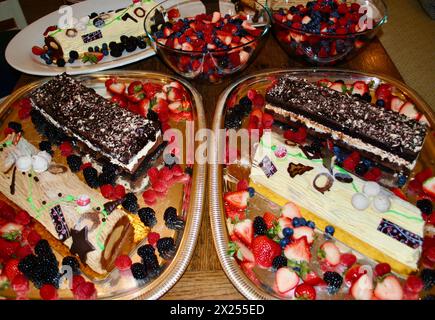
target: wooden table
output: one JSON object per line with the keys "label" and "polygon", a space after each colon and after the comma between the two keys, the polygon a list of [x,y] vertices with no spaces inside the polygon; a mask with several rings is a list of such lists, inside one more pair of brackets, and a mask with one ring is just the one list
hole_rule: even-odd
{"label": "wooden table", "polygon": [[[230,283],[222,269],[214,247],[209,217],[208,202],[204,203],[204,215],[199,238],[193,258],[187,270],[180,280],[168,293],[164,295],[162,299],[209,299],[213,300],[224,299],[234,300],[244,298]],[[367,48],[351,61],[339,67],[388,75],[402,80],[401,75],[389,57],[379,40],[376,38]],[[243,74],[250,73],[268,68],[280,68],[301,67],[301,65],[289,59],[273,37],[270,37],[264,48],[254,62]],[[229,79],[218,85],[194,83],[194,85],[204,97],[204,106],[208,126],[211,127],[217,97],[230,83],[233,79]],[[161,62],[158,57],[154,57],[120,68],[124,70],[151,70],[174,74],[171,70]],[[17,88],[39,78],[35,76],[24,75],[20,78]]]}

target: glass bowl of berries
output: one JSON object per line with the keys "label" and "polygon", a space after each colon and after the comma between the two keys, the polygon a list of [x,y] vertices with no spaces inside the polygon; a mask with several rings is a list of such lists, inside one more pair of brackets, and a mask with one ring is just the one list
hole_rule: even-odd
{"label": "glass bowl of berries", "polygon": [[176,72],[186,78],[206,81],[212,83],[220,82],[224,77],[229,76],[246,68],[263,46],[271,28],[271,20],[268,10],[262,5],[255,1],[244,2],[240,1],[220,0],[205,2],[199,0],[187,1],[180,1],[168,0],[159,4],[150,11],[145,19],[145,29],[151,40],[152,45],[161,58]]}
{"label": "glass bowl of berries", "polygon": [[272,30],[281,47],[292,57],[316,65],[330,66],[349,59],[353,57],[373,39],[387,19],[387,7],[383,0],[325,0],[309,1],[305,4],[293,5],[295,1],[287,0],[267,0],[272,16]]}

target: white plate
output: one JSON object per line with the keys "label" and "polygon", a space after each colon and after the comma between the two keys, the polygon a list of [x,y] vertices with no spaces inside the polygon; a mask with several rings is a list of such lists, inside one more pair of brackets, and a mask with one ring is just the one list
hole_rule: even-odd
{"label": "white plate", "polygon": [[[57,10],[48,15],[41,18],[28,26],[20,32],[10,41],[5,54],[7,62],[16,69],[22,72],[35,75],[46,76],[53,76],[65,72],[72,75],[85,74],[115,68],[147,58],[155,54],[154,50],[150,46],[146,49],[142,50],[138,49],[130,53],[124,53],[120,58],[114,58],[110,56],[106,56],[103,60],[96,64],[84,64],[80,62],[76,62],[71,65],[68,64],[64,67],[58,67],[55,65],[48,65],[38,56],[32,54],[31,49],[34,45],[43,46],[43,34],[47,27],[53,25],[57,25],[60,15]],[[73,13],[74,17],[82,17],[90,14],[93,12],[101,12],[118,9],[130,5],[133,0],[88,0],[72,5]],[[162,2],[154,0],[157,3]]]}

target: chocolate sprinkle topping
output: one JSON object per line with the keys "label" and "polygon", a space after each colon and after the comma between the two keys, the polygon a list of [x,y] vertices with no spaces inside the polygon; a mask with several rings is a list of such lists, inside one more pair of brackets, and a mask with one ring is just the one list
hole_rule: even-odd
{"label": "chocolate sprinkle topping", "polygon": [[324,126],[362,140],[366,143],[377,147],[392,154],[397,155],[410,162],[416,159],[422,147],[427,131],[426,125],[393,111],[378,107],[364,101],[338,92],[334,90],[316,85],[289,75],[284,75],[278,79],[277,83],[267,92],[266,97],[267,102],[288,111],[305,117]]}

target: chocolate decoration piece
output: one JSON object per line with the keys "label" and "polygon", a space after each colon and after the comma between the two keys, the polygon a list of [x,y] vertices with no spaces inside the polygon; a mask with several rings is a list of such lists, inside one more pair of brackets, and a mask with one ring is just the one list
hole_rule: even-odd
{"label": "chocolate decoration piece", "polygon": [[83,221],[86,220],[91,221],[92,223],[91,229],[87,231],[90,232],[91,232],[97,228],[100,224],[100,217],[99,219],[100,213],[98,212],[87,212],[83,214],[82,214],[77,222],[73,228],[80,227]]}
{"label": "chocolate decoration piece", "polygon": [[13,195],[15,194],[15,189],[16,173],[16,167],[15,165],[13,170],[12,177],[10,188],[10,192],[12,196]]}
{"label": "chocolate decoration piece", "polygon": [[334,176],[337,181],[344,183],[351,183],[353,182],[353,178],[348,174],[344,173],[336,173]]}
{"label": "chocolate decoration piece", "polygon": [[70,237],[70,232],[68,227],[66,223],[66,221],[60,206],[58,205],[57,205],[50,210],[50,216],[54,225],[60,241],[64,241]]}
{"label": "chocolate decoration piece", "polygon": [[84,228],[79,231],[80,230],[72,229],[71,232],[71,236],[73,241],[71,246],[70,251],[73,254],[78,255],[82,263],[86,263],[88,253],[95,250],[94,246],[88,241],[88,228],[86,225]]}
{"label": "chocolate decoration piece", "polygon": [[53,164],[49,166],[48,171],[49,172],[52,174],[56,174],[55,175],[64,173],[68,170],[66,166],[55,164]]}
{"label": "chocolate decoration piece", "polygon": [[328,147],[324,147],[323,150],[322,154],[323,156],[323,161],[322,163],[325,168],[331,173],[331,176],[333,173],[333,169],[334,163],[332,160],[332,159],[334,155]]}
{"label": "chocolate decoration piece", "polygon": [[[330,174],[326,173],[320,173],[314,178],[313,183],[313,187],[318,191],[323,194],[331,189],[332,186],[334,181],[332,176]],[[323,176],[327,178],[327,180],[324,186],[318,186],[317,184],[317,180]]]}
{"label": "chocolate decoration piece", "polygon": [[294,163],[290,162],[287,170],[291,178],[293,178],[298,175],[302,175],[306,172],[310,171],[314,168],[313,167],[302,165],[304,164]]}
{"label": "chocolate decoration piece", "polygon": [[123,200],[124,199],[120,199],[118,200],[112,201],[104,203],[104,208],[107,214],[109,215],[115,210],[118,205],[122,204]]}

